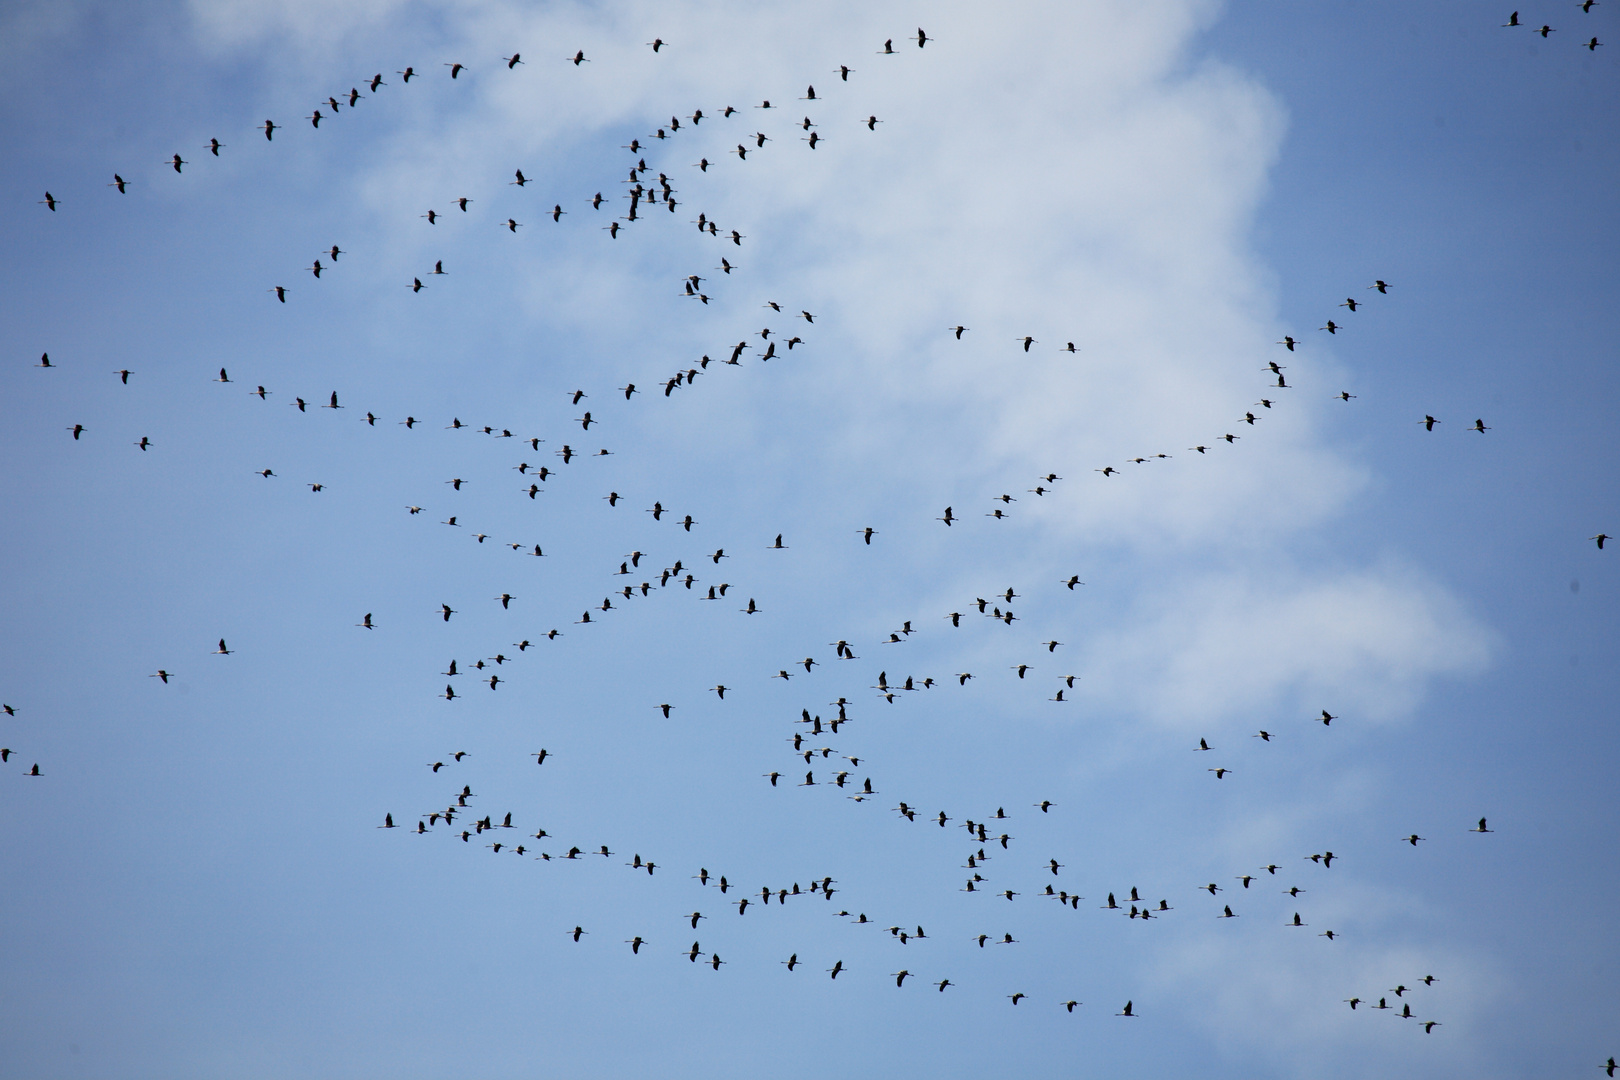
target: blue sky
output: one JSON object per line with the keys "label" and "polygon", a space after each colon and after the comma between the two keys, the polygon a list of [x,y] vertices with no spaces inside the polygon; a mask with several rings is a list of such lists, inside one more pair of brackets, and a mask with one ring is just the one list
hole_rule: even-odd
{"label": "blue sky", "polygon": [[[967,5],[224,3],[10,5],[0,16],[4,116],[3,591],[0,877],[0,1058],[26,1076],[488,1076],[1057,1070],[1096,1076],[1578,1076],[1620,1051],[1614,983],[1615,555],[1588,538],[1616,528],[1615,10],[1563,2],[1492,13],[1478,5],[1085,3],[991,12]],[[676,209],[624,199],[637,158],[670,178]],[[1145,922],[1104,907],[1135,890],[1163,915]],[[416,835],[466,785],[469,811]]]}

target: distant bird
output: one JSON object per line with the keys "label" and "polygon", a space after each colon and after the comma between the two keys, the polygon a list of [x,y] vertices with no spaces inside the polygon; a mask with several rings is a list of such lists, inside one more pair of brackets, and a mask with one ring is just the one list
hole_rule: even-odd
{"label": "distant bird", "polygon": [[263,128],[267,141],[273,141],[273,131],[277,129],[280,125],[276,125],[271,121],[266,119]]}
{"label": "distant bird", "polygon": [[1133,1012],[1133,1005],[1132,1001],[1128,1000],[1121,1012],[1114,1014],[1118,1016],[1131,1017],[1135,1015]]}
{"label": "distant bird", "polygon": [[1599,550],[1602,550],[1606,541],[1610,538],[1609,534],[1600,533],[1595,536],[1588,538],[1595,541]]}
{"label": "distant bird", "polygon": [[[441,66],[446,66],[451,68],[451,75],[452,79],[458,78],[460,72],[465,69],[465,65],[458,63],[445,63]],[[513,66],[513,63],[509,63],[509,68]]]}
{"label": "distant bird", "polygon": [[1475,423],[1469,430],[1483,433],[1491,429],[1484,425],[1482,419],[1476,419]]}
{"label": "distant bird", "polygon": [[1519,11],[1513,11],[1510,15],[1509,22],[1501,25],[1504,27],[1516,27],[1522,25],[1519,21]]}
{"label": "distant bird", "polygon": [[576,67],[584,62],[588,62],[588,58],[584,54],[582,50],[578,50],[574,56],[568,58]]}
{"label": "distant bird", "polygon": [[1478,824],[1475,828],[1467,831],[1479,833],[1490,833],[1495,831],[1487,828],[1487,819],[1483,817],[1478,820]]}
{"label": "distant bird", "polygon": [[218,643],[218,647],[215,651],[215,655],[230,655],[234,652],[227,648],[225,639],[221,638]]}
{"label": "distant bird", "polygon": [[[1297,343],[1295,339],[1290,336],[1285,335],[1285,339],[1276,343],[1284,344],[1288,351],[1293,352]],[[1273,372],[1277,371],[1275,365],[1273,365]]]}

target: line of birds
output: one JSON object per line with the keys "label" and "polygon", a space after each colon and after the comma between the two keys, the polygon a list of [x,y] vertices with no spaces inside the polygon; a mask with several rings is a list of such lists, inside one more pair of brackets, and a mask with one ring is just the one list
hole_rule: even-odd
{"label": "line of birds", "polygon": [[[1520,21],[1520,12],[1516,10],[1510,13],[1507,23],[1501,24],[1503,28],[1515,28],[1524,27],[1530,29],[1544,40],[1557,31],[1554,27],[1543,23],[1538,29]],[[1598,0],[1581,0],[1576,6],[1580,7],[1583,13],[1590,14],[1593,7],[1598,6]],[[1587,41],[1579,43],[1579,47],[1587,48],[1590,53],[1603,44],[1594,36]]]}

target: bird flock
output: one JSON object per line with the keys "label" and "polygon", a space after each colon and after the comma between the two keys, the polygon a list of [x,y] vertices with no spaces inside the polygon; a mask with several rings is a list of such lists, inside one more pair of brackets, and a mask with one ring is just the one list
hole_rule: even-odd
{"label": "bird flock", "polygon": [[[716,671],[704,701],[650,692],[643,708],[663,721],[729,707],[727,692],[749,681],[780,680],[803,702],[759,729],[760,752],[776,755],[756,781],[812,817],[846,804],[872,830],[907,830],[956,873],[969,917],[985,925],[1023,904],[1053,904],[1075,920],[1121,919],[1143,932],[1170,921],[1245,919],[1337,949],[1355,949],[1354,937],[1313,911],[1313,901],[1334,894],[1334,851],[1279,851],[1263,865],[1232,865],[1223,881],[1189,881],[1162,895],[1088,865],[1083,873],[1057,857],[1066,806],[1033,790],[1021,806],[940,806],[928,794],[901,790],[861,740],[861,730],[894,709],[920,708],[980,680],[1060,710],[1084,690],[1060,628],[1022,613],[1031,595],[1078,609],[1085,595],[1084,568],[1060,576],[1003,583],[928,614],[897,613],[888,632],[805,642],[772,671]],[[815,363],[817,330],[838,316],[766,296],[757,318],[688,363],[635,381],[568,391],[576,427],[561,432],[433,413],[382,417],[329,387],[288,390],[220,368],[211,378],[224,392],[247,393],[288,423],[318,416],[394,432],[395,439],[490,439],[509,459],[498,471],[447,476],[397,511],[411,528],[453,530],[479,549],[506,550],[513,584],[496,595],[454,597],[395,620],[447,624],[473,605],[502,612],[514,630],[435,669],[444,709],[472,709],[481,695],[542,692],[527,670],[530,654],[565,636],[607,635],[646,604],[710,604],[733,619],[791,619],[770,600],[769,580],[728,575],[725,564],[746,546],[793,570],[795,537],[767,526],[748,536],[710,536],[695,507],[601,491],[606,510],[666,529],[663,553],[620,550],[577,572],[591,598],[563,612],[559,590],[540,584],[522,560],[547,558],[544,536],[501,534],[457,504],[463,490],[490,489],[515,502],[537,502],[557,485],[593,486],[592,462],[615,455],[605,444],[653,401],[693,392],[728,367],[757,374],[767,363]],[[475,756],[458,749],[424,764],[439,792],[428,805],[379,808],[378,827],[404,843],[446,843],[557,873],[562,865],[600,862],[631,881],[661,873],[690,879],[693,911],[650,912],[645,925],[600,926],[583,914],[550,930],[583,949],[624,949],[636,958],[661,953],[724,976],[728,919],[766,920],[794,904],[894,945],[897,970],[848,964],[838,950],[815,956],[785,939],[776,963],[791,976],[892,981],[899,991],[972,993],[1068,1015],[1089,1006],[1075,996],[1036,1001],[1020,987],[990,985],[962,955],[943,956],[916,917],[868,916],[835,866],[764,884],[750,867],[674,867],[637,849],[634,838],[562,835],[499,805],[509,795],[484,787]],[[859,100],[861,69],[829,63],[827,82],[748,102],[685,106],[625,145],[621,174],[598,190],[537,198],[527,210],[488,210],[539,183],[526,162],[483,190],[450,194],[398,229],[503,231],[520,242],[536,229],[592,230],[613,245],[641,229],[694,226],[719,263],[670,273],[673,292],[702,308],[723,290],[746,291],[749,227],[704,204],[703,181],[712,170],[742,170],[761,155],[815,152],[822,142],[882,138],[884,120],[874,113],[846,129],[826,130],[813,119],[826,100]],[[1116,460],[1054,466],[1011,491],[985,491],[978,506],[942,506],[929,526],[957,535],[981,523],[1015,520],[1023,503],[1051,498],[1077,483],[1112,483],[1175,458],[1236,452],[1297,394],[1329,396],[1351,410],[1359,395],[1294,376],[1289,363],[1326,339],[1353,339],[1358,325],[1401,296],[1400,281],[1355,282],[1318,327],[1284,336],[1255,378],[1256,402],[1224,428],[1188,433],[1185,443],[1123,452]],[[157,168],[183,177],[230,153],[238,137],[284,145],[296,125],[332,139],[376,97],[430,78],[509,77],[541,62],[580,69],[594,60],[578,49],[568,55],[459,59],[371,74],[317,101],[308,113],[152,159]],[[1357,722],[1330,702],[1284,729],[1258,729],[1240,747],[1205,737],[1189,748],[1186,783],[1241,784],[1258,755],[1281,755]],[[1355,1014],[1378,1013],[1438,1034],[1446,1014],[1445,975],[1411,970],[1389,985],[1347,986],[1342,1000]],[[972,635],[1001,634],[1027,658],[1003,670],[913,670],[905,647],[917,636]],[[304,278],[262,283],[271,303],[295,308],[301,295],[360,265],[336,242],[313,254]],[[921,29],[885,41],[860,63],[930,63],[932,37]],[[1433,835],[1389,836],[1421,858],[1423,845],[1489,844],[1488,819]],[[723,128],[735,145],[722,159],[689,161],[681,140],[702,126]],[[1429,434],[1492,435],[1487,421],[1413,411],[1410,422]],[[1018,333],[999,340],[1012,355],[1047,349],[1081,361],[1087,343]],[[211,654],[163,660],[148,676],[163,688],[190,664],[229,663],[236,653],[221,636]],[[286,477],[268,460],[243,483],[302,484],[314,496],[332,498],[323,476]],[[1150,1016],[1140,992],[1122,986],[1103,1008],[1119,1019]],[[418,296],[455,271],[442,257],[397,285]],[[1008,930],[955,935],[974,952],[1027,944]],[[161,179],[121,165],[106,185],[117,198]],[[856,553],[884,544],[882,529],[852,522],[847,543]],[[398,626],[356,610],[353,633],[390,635]],[[965,319],[940,331],[945,342],[971,348],[978,336]],[[89,192],[70,189],[67,201],[47,191],[40,204],[66,216]],[[44,378],[73,363],[45,350],[34,364]],[[531,769],[567,769],[568,761],[537,746]],[[141,454],[162,455],[166,439],[160,430],[133,442]],[[103,433],[63,416],[71,440],[89,443]],[[679,45],[656,36],[646,44],[650,64]],[[1506,23],[1547,38],[1559,28],[1521,24],[1515,11]],[[41,780],[51,774],[31,759],[20,775]],[[141,373],[120,368],[110,374],[126,386]],[[4,703],[7,721],[26,714],[22,703]],[[0,764],[29,756],[6,746]]]}

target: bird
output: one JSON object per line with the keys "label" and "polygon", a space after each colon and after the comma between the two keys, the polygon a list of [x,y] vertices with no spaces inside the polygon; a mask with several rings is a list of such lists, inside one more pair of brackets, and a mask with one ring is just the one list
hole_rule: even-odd
{"label": "bird", "polygon": [[218,643],[218,647],[215,651],[215,655],[230,655],[234,652],[227,648],[225,639],[221,638]]}
{"label": "bird", "polygon": [[1521,25],[1519,21],[1519,11],[1513,11],[1510,15],[1508,23],[1502,24],[1503,27],[1516,27]]}
{"label": "bird", "polygon": [[1487,820],[1484,816],[1478,820],[1477,827],[1467,831],[1479,833],[1486,833],[1495,832],[1487,827]]}
{"label": "bird", "polygon": [[1603,550],[1606,541],[1610,538],[1609,534],[1600,533],[1588,539],[1595,541],[1599,550]]}
{"label": "bird", "polygon": [[1133,1011],[1133,1002],[1129,999],[1125,1004],[1121,1012],[1114,1014],[1118,1016],[1131,1017],[1135,1015]]}
{"label": "bird", "polygon": [[[446,66],[451,68],[451,78],[454,79],[458,78],[460,72],[465,69],[465,65],[458,63],[445,63],[441,66]],[[509,69],[514,66],[516,61],[509,63]]]}

